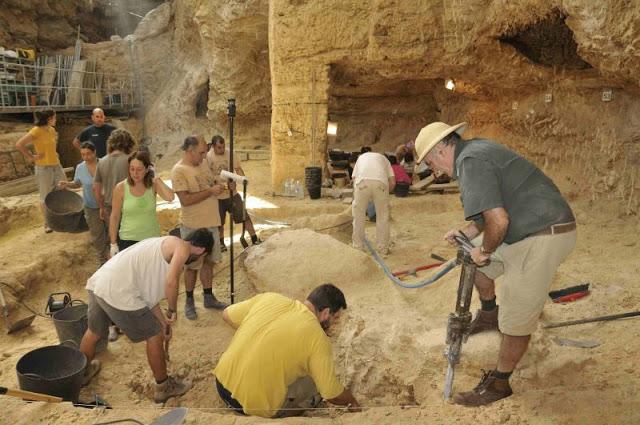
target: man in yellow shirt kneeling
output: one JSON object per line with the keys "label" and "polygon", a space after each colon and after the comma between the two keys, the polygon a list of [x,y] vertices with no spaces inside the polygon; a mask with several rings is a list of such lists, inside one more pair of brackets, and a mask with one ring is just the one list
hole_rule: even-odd
{"label": "man in yellow shirt kneeling", "polygon": [[341,290],[331,284],[325,284],[315,288],[303,303],[275,293],[265,293],[226,308],[222,314],[225,321],[236,329],[236,333],[215,369],[217,391],[223,401],[238,413],[273,418],[301,415],[305,409],[316,407],[323,398],[333,404],[349,407],[352,411],[359,410],[359,405],[350,391],[344,388],[335,375],[331,344],[326,332],[339,318],[342,309],[347,309],[345,298]]}

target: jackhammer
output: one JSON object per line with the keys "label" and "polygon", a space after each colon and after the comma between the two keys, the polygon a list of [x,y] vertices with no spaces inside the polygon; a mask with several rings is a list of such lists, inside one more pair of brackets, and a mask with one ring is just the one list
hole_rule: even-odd
{"label": "jackhammer", "polygon": [[470,252],[474,247],[466,237],[456,235],[454,238],[458,244],[456,263],[462,265],[456,300],[455,312],[450,314],[448,318],[446,341],[447,346],[444,351],[444,355],[448,362],[448,366],[446,374],[444,390],[444,400],[451,398],[455,367],[460,361],[462,343],[467,341],[472,316],[469,310],[471,301],[475,278],[476,266],[471,257]]}

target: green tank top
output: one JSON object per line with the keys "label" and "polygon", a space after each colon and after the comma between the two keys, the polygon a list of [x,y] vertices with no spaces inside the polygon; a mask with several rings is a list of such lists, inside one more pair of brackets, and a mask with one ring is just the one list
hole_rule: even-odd
{"label": "green tank top", "polygon": [[138,197],[131,194],[129,183],[125,179],[124,186],[124,195],[119,233],[120,240],[140,241],[148,238],[160,236],[160,228],[156,213],[156,199],[153,188],[147,188],[142,196]]}

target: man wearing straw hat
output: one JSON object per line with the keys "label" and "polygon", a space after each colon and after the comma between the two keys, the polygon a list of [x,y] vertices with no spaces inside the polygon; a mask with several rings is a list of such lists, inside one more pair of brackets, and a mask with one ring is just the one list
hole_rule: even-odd
{"label": "man wearing straw hat", "polygon": [[[465,219],[470,222],[461,230],[450,230],[443,238],[455,245],[453,235],[462,233],[472,241],[476,247],[470,254],[478,267],[474,283],[482,305],[471,324],[471,334],[498,328],[503,335],[496,368],[483,376],[478,386],[471,391],[457,394],[453,401],[458,404],[469,406],[479,406],[488,404],[513,394],[508,379],[527,349],[531,334],[535,330],[556,270],[574,248],[576,241],[576,225],[572,210],[550,178],[529,161],[503,146],[492,141],[481,139],[464,140],[460,136],[465,129],[466,122],[453,126],[440,122],[434,122],[423,128],[416,139],[416,148],[419,163],[424,160],[437,174],[445,174],[459,181]],[[500,309],[496,304],[494,279],[503,276],[500,288]]]}

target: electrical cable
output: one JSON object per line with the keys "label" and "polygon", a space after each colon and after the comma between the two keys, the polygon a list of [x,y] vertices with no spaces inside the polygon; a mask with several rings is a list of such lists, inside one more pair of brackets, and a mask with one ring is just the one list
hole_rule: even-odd
{"label": "electrical cable", "polygon": [[15,299],[15,302],[20,305],[27,310],[36,315],[43,318],[51,320],[51,317],[48,316],[38,312],[20,300],[19,301],[18,296],[16,290],[12,286],[7,283],[0,281],[0,284],[10,289],[11,294],[12,294]]}
{"label": "electrical cable", "polygon": [[434,283],[457,266],[456,259],[450,260],[442,265],[435,273],[435,274],[423,280],[413,284],[408,284],[397,278],[389,268],[371,245],[369,241],[365,237],[364,241],[365,245],[372,255],[375,261],[383,268],[384,272],[391,281],[401,287],[411,289],[420,288]]}
{"label": "electrical cable", "polygon": [[352,219],[349,219],[348,221],[335,225],[324,228],[318,229],[314,231],[318,232],[328,230],[346,225],[352,222]]}

